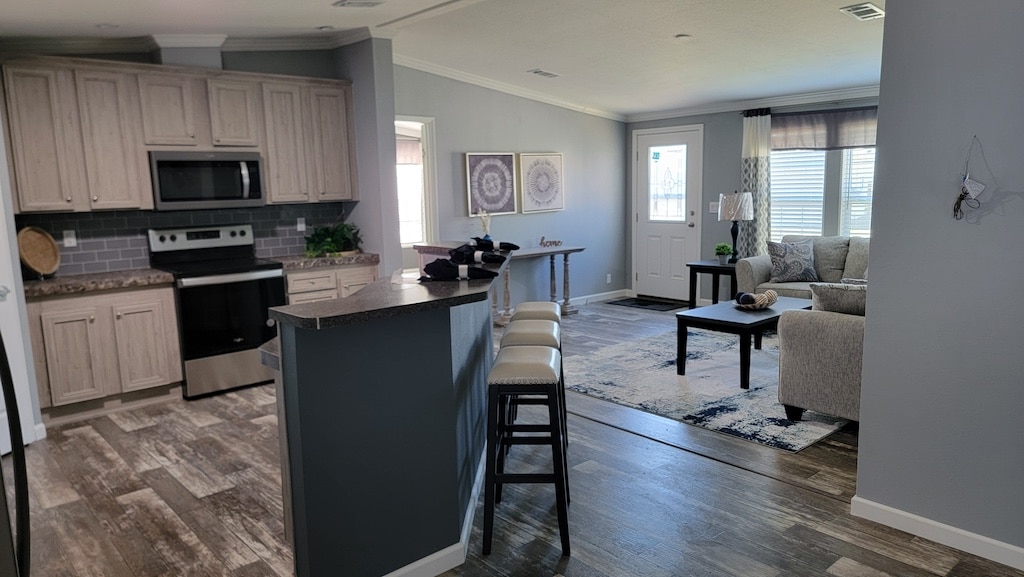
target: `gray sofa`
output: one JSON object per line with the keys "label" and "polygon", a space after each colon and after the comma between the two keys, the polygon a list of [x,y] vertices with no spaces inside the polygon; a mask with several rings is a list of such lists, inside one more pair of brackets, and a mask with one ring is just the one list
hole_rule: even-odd
{"label": "gray sofa", "polygon": [[778,320],[779,352],[779,378],[778,397],[790,420],[801,420],[804,409],[852,420],[859,421],[859,414],[866,294],[867,285],[812,283],[811,288],[813,297],[811,310],[784,311]]}
{"label": "gray sofa", "polygon": [[[818,276],[818,281],[836,283],[845,278],[865,279],[868,265],[868,239],[855,237],[814,237],[789,235],[782,238],[783,243],[808,239],[812,240],[814,267]],[[737,290],[741,292],[763,292],[768,289],[775,290],[779,296],[785,296],[801,298],[811,298],[810,282],[771,282],[772,272],[772,262],[768,254],[739,259],[736,264]]]}

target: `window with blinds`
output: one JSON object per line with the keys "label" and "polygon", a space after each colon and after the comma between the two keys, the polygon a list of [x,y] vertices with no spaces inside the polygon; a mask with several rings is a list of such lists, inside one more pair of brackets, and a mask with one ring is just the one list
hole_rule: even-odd
{"label": "window with blinds", "polygon": [[842,178],[842,198],[840,218],[840,235],[847,236],[870,237],[871,223],[871,211],[875,157],[875,147],[843,149]]}
{"label": "window with blinds", "polygon": [[773,150],[770,155],[771,209],[771,240],[778,242],[784,235],[823,235],[823,208],[825,189],[826,150]]}

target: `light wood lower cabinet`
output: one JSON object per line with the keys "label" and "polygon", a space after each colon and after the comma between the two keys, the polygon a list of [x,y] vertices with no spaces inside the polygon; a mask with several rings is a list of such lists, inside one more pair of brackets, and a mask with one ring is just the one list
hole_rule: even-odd
{"label": "light wood lower cabinet", "polygon": [[339,267],[324,267],[306,271],[288,273],[286,277],[288,300],[288,304],[295,304],[348,297],[377,279],[377,265],[347,265]]}
{"label": "light wood lower cabinet", "polygon": [[114,291],[88,295],[29,299],[28,306],[41,408],[60,406],[182,381],[181,358],[172,287],[156,287],[126,291]]}

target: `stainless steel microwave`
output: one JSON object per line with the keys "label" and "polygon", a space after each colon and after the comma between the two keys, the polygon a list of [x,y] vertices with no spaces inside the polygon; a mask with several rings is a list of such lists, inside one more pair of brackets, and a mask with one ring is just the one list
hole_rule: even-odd
{"label": "stainless steel microwave", "polygon": [[266,201],[263,193],[262,162],[259,153],[249,152],[151,151],[149,155],[155,206],[156,210],[189,210],[252,207],[263,206]]}

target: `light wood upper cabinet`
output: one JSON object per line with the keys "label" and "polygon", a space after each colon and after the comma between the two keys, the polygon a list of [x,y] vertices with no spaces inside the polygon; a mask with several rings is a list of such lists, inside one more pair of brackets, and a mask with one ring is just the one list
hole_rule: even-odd
{"label": "light wood upper cabinet", "polygon": [[90,202],[93,209],[153,208],[152,190],[146,167],[145,151],[142,146],[141,125],[137,98],[136,79],[134,75],[106,70],[76,69],[74,73],[80,115]]}
{"label": "light wood upper cabinet", "polygon": [[144,140],[146,145],[189,145],[193,146],[198,145],[196,109],[194,90],[195,81],[193,77],[184,75],[142,73],[138,78],[141,103]]}
{"label": "light wood upper cabinet", "polygon": [[33,299],[27,304],[33,347],[36,352],[36,365],[41,407],[59,406],[182,381],[181,356],[172,287],[165,286],[94,294]]}
{"label": "light wood upper cabinet", "polygon": [[355,176],[356,163],[355,158],[354,127],[350,126],[349,120],[352,116],[352,99],[349,87],[312,86],[309,90],[309,98],[311,114],[312,144],[309,157],[310,165],[310,173],[314,180],[312,186],[320,201],[354,200],[354,187],[357,180]]}
{"label": "light wood upper cabinet", "polygon": [[213,146],[260,146],[259,130],[259,83],[222,79],[207,79],[212,137]]}
{"label": "light wood upper cabinet", "polygon": [[306,153],[306,137],[309,121],[304,116],[304,90],[300,85],[285,83],[264,83],[262,87],[263,93],[264,117],[267,137],[266,154],[268,169],[267,191],[270,202],[304,202],[311,200]]}
{"label": "light wood upper cabinet", "polygon": [[16,212],[43,211],[89,211],[77,107],[74,95],[75,88],[71,70],[66,67],[5,65],[4,70],[5,94],[7,103],[12,159],[15,208]]}
{"label": "light wood upper cabinet", "polygon": [[279,82],[263,84],[264,119],[267,139],[267,157],[269,172],[268,199],[271,203],[311,202],[349,200],[354,199],[355,182],[354,133],[350,120],[351,114],[350,87],[332,84]]}

